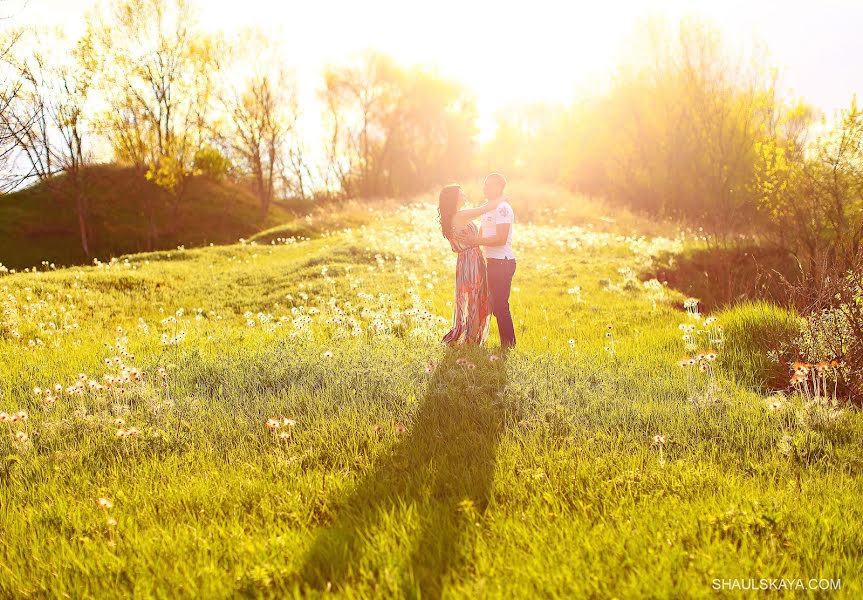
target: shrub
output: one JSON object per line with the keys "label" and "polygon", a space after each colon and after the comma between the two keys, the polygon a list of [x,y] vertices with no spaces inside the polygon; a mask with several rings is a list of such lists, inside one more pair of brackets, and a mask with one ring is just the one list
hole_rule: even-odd
{"label": "shrub", "polygon": [[764,155],[763,165],[758,169],[758,186],[762,193],[760,207],[769,217],[763,234],[794,257],[803,280],[793,294],[803,299],[796,304],[820,311],[827,304],[836,306],[835,295],[831,288],[838,287],[841,292],[846,274],[855,272],[863,261],[863,156],[863,112],[853,99],[850,108],[842,112],[839,121],[813,144],[806,144],[805,136],[789,139],[777,146],[763,145],[759,148]]}
{"label": "shrub", "polygon": [[194,164],[195,174],[206,176],[216,181],[221,181],[228,174],[232,167],[230,160],[226,157],[217,149],[211,146],[204,146],[196,152],[194,159]]}
{"label": "shrub", "polygon": [[803,325],[798,342],[801,355],[810,362],[835,361],[839,362],[840,393],[858,405],[863,399],[863,264],[858,256],[858,264],[843,276],[833,276],[820,284],[819,299],[812,305]]}
{"label": "shrub", "polygon": [[733,374],[741,383],[763,392],[786,388],[789,380],[789,365],[797,356],[796,343],[800,334],[801,318],[797,313],[766,302],[744,302],[716,315],[723,327],[725,342],[723,350],[720,354],[720,365]]}

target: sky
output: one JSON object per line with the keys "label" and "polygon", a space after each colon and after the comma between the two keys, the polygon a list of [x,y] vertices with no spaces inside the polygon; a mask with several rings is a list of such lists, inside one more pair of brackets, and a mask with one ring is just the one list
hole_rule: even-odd
{"label": "sky", "polygon": [[[461,81],[475,91],[479,105],[481,130],[488,134],[496,110],[511,104],[530,102],[567,102],[607,80],[622,57],[637,25],[648,17],[661,17],[672,23],[684,16],[701,17],[716,23],[729,45],[744,50],[765,44],[785,86],[829,115],[849,104],[852,94],[863,92],[863,0],[782,1],[766,0],[592,0],[588,2],[560,0],[433,0],[199,0],[199,19],[205,30],[231,32],[243,27],[260,27],[280,39],[286,62],[296,74],[302,98],[314,99],[323,65],[343,61],[360,51],[375,47],[406,64],[420,63],[435,66],[441,74]],[[73,35],[80,29],[84,12],[93,3],[89,0],[0,0],[0,11],[8,25],[31,23],[64,27]]]}

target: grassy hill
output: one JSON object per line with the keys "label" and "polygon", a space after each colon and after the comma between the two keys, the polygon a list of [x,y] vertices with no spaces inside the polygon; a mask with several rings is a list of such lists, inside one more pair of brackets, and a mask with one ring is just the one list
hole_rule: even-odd
{"label": "grassy hill", "polygon": [[[83,173],[91,215],[90,224],[91,245],[94,256],[102,260],[125,254],[150,250],[230,243],[290,219],[292,215],[276,204],[265,221],[261,221],[257,200],[245,191],[231,184],[215,182],[205,178],[192,178],[181,200],[174,206],[167,194],[132,169],[109,165],[90,167]],[[73,204],[62,199],[64,184],[62,176],[56,180],[0,197],[0,262],[8,268],[20,269],[39,265],[43,261],[64,265],[91,263],[82,252]],[[148,202],[154,206],[155,239],[151,240],[146,208]]]}
{"label": "grassy hill", "polygon": [[[678,325],[704,322],[681,311],[681,294],[636,278],[656,256],[686,250],[680,241],[630,231],[605,232],[546,219],[517,226],[515,240],[519,261],[511,300],[520,344],[509,355],[500,354],[494,329],[488,348],[444,349],[438,342],[451,316],[454,258],[435,227],[433,205],[379,209],[367,224],[300,242],[234,245],[134,255],[113,264],[0,277],[0,411],[28,416],[4,423],[0,444],[0,597],[283,597],[332,593],[342,597],[573,598],[713,598],[717,581],[768,578],[841,578],[842,589],[830,597],[860,597],[859,558],[863,549],[863,417],[859,412],[798,396],[765,398],[717,361],[704,372],[677,366],[685,350]],[[581,207],[577,199],[563,196],[557,203]]]}

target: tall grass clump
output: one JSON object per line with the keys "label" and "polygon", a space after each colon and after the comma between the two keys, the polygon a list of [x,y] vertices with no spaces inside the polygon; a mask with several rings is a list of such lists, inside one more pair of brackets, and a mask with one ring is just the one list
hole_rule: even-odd
{"label": "tall grass clump", "polygon": [[763,301],[740,303],[722,312],[718,316],[724,327],[725,350],[720,357],[720,364],[742,384],[759,391],[770,391],[788,387],[789,366],[796,357],[796,343],[800,333],[801,317],[794,311]]}

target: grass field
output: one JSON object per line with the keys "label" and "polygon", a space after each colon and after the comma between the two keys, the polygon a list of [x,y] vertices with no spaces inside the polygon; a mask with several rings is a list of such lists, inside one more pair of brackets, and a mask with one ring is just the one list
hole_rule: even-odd
{"label": "grass field", "polygon": [[696,322],[682,310],[683,296],[635,277],[660,253],[679,250],[686,242],[625,231],[614,233],[563,224],[518,224],[515,242],[519,258],[512,300],[519,346],[505,357],[496,348],[496,331],[488,348],[443,349],[437,341],[449,326],[454,257],[434,227],[431,204],[383,212],[366,225],[301,242],[224,246],[132,256],[103,266],[1,277],[0,408],[8,414],[0,444],[0,597],[281,597],[331,593],[346,597],[714,597],[714,580],[841,578],[841,589],[824,596],[859,597],[863,531],[863,420],[859,413],[790,395],[779,401],[760,395],[716,361],[703,372],[677,366],[686,351],[678,325]]}

